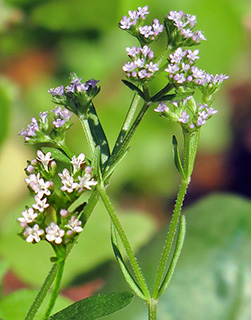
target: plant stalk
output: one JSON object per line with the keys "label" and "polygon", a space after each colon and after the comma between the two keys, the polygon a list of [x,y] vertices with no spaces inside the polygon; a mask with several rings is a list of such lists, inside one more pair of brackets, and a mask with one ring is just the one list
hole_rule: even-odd
{"label": "plant stalk", "polygon": [[100,194],[100,196],[106,208],[115,227],[119,235],[124,247],[134,272],[138,280],[139,284],[140,287],[146,298],[146,299],[150,299],[150,293],[145,280],[143,276],[142,272],[135,257],[132,249],[128,239],[124,230],[119,220],[115,211],[107,194],[104,186],[98,185],[97,188]]}

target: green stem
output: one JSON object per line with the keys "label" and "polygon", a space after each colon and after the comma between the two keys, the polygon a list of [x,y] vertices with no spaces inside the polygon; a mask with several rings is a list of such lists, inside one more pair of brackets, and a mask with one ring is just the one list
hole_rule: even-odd
{"label": "green stem", "polygon": [[31,320],[35,317],[51,286],[56,276],[58,267],[56,263],[52,265],[52,267],[45,280],[41,288],[31,306],[26,315],[25,320]]}
{"label": "green stem", "polygon": [[147,300],[148,316],[148,320],[157,320],[157,305],[158,301],[154,299],[151,298],[148,302]]}
{"label": "green stem", "polygon": [[169,229],[167,236],[162,253],[159,265],[157,271],[156,275],[155,280],[152,297],[155,299],[157,299],[159,295],[159,289],[160,289],[165,270],[167,260],[169,256],[176,232],[179,221],[181,211],[184,199],[190,180],[190,179],[186,180],[182,180],[179,190],[177,198],[175,207],[173,213]]}
{"label": "green stem", "polygon": [[198,146],[199,136],[199,131],[191,133],[183,131],[184,141],[184,161],[183,165],[184,173],[178,193],[176,202],[171,221],[169,229],[167,236],[162,253],[159,265],[157,271],[154,285],[152,298],[156,299],[159,297],[159,293],[161,289],[162,280],[164,275],[167,260],[170,254],[171,249],[177,229],[179,222],[181,212],[183,203],[187,190],[188,186],[190,182],[193,169]]}
{"label": "green stem", "polygon": [[86,140],[90,149],[91,153],[92,156],[93,154],[95,149],[95,145],[96,146],[94,141],[93,138],[89,124],[88,119],[83,115],[79,115],[79,120],[83,128],[85,134]]}
{"label": "green stem", "polygon": [[115,211],[107,194],[104,186],[99,185],[98,184],[97,189],[106,208],[115,227],[119,235],[124,247],[132,267],[135,274],[138,280],[139,284],[139,285],[147,300],[151,299],[150,298],[150,294],[146,283],[141,270],[135,257],[132,249],[125,232],[119,220]]}
{"label": "green stem", "polygon": [[[116,152],[120,145],[123,141],[125,136],[127,133],[129,129],[136,111],[139,103],[140,102],[140,98],[136,93],[133,98],[130,106],[127,113],[126,117],[124,121],[117,139],[112,152],[112,155],[116,154]],[[110,164],[110,161],[109,162]]]}
{"label": "green stem", "polygon": [[45,314],[45,318],[43,319],[47,320],[49,317],[55,304],[56,300],[58,296],[61,282],[63,275],[64,268],[65,262],[65,258],[63,259],[58,261],[57,264],[57,270],[56,279],[55,279],[53,291],[52,290],[50,301]]}

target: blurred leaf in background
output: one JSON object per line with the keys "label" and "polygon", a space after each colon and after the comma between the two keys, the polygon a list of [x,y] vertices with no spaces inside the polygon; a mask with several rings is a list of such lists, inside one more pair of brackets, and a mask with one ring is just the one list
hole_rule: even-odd
{"label": "blurred leaf in background", "polygon": [[[187,219],[187,234],[183,250],[174,275],[169,287],[159,301],[158,320],[165,320],[174,319],[181,320],[185,318],[189,319],[222,320],[236,319],[241,320],[247,320],[251,318],[250,300],[251,296],[250,286],[251,276],[251,254],[250,250],[251,242],[251,221],[250,217],[251,207],[251,202],[246,199],[229,194],[215,194],[201,200],[183,211]],[[167,225],[147,246],[143,248],[138,256],[143,271],[149,283],[153,279],[167,230]],[[112,316],[108,319],[133,320],[145,320],[146,312],[140,300],[135,298],[131,308],[125,311],[120,311],[116,317]],[[116,265],[111,271],[108,282],[102,292],[125,289],[127,285],[121,274],[121,269]]]}

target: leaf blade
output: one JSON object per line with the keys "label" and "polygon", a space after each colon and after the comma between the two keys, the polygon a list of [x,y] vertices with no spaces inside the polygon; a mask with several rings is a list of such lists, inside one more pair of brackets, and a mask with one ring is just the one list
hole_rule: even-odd
{"label": "leaf blade", "polygon": [[131,302],[133,298],[133,294],[128,292],[115,292],[113,293],[96,295],[79,301],[75,303],[55,314],[50,317],[49,320],[83,320],[81,319],[90,320],[94,320],[104,316],[108,315],[117,311],[125,307]]}

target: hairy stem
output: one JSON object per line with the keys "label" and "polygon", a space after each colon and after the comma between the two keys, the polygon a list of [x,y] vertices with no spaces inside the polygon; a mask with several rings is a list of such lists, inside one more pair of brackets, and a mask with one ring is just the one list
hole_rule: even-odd
{"label": "hairy stem", "polygon": [[124,247],[132,267],[135,274],[138,280],[139,284],[140,287],[146,298],[146,299],[150,299],[150,294],[146,283],[141,270],[135,257],[132,249],[128,239],[124,230],[119,220],[115,211],[107,194],[104,186],[99,185],[97,188],[100,194],[102,200],[106,208],[115,227],[119,235]]}
{"label": "hairy stem", "polygon": [[65,262],[65,258],[57,262],[57,272],[54,284],[53,292],[52,290],[50,301],[46,311],[44,319],[47,320],[49,317],[55,304],[56,300],[58,296],[61,282],[63,275],[64,268]]}

